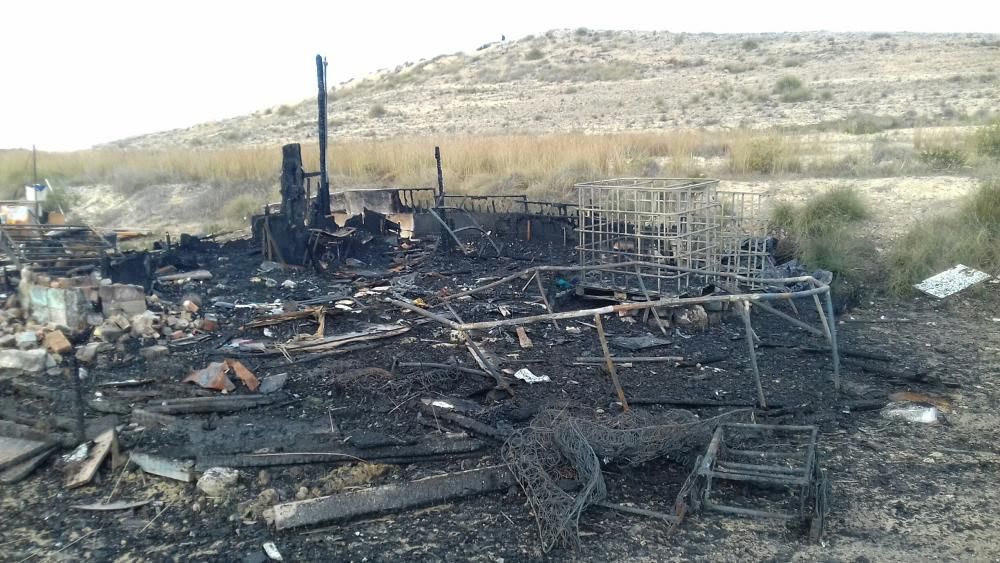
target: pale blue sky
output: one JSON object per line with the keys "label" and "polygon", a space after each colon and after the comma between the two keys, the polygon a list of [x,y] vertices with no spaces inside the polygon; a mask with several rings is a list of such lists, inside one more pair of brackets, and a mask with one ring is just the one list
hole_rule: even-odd
{"label": "pale blue sky", "polygon": [[37,146],[52,150],[75,149],[128,136],[191,125],[303,99],[315,93],[314,54],[321,53],[329,57],[331,84],[379,69],[455,51],[472,51],[483,43],[561,28],[670,30],[676,32],[873,31],[1000,32],[1000,3],[995,0],[953,0],[948,2],[852,0],[829,2],[776,0],[684,2],[592,1],[553,2],[516,0],[484,2],[446,0],[398,2],[217,1],[65,0],[4,1],[0,37],[0,66],[4,79],[0,94],[0,148]]}

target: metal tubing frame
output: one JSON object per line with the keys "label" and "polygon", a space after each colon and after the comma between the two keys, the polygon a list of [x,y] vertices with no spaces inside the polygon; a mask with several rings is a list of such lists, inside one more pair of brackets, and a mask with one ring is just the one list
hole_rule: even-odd
{"label": "metal tubing frame", "polygon": [[[702,494],[701,506],[707,510],[737,515],[787,520],[806,519],[809,515],[805,505],[808,487],[812,484],[812,478],[816,464],[818,430],[815,426],[777,425],[766,425],[735,423],[727,423],[717,426],[705,455],[694,471],[705,479],[705,488]],[[758,433],[773,432],[788,434],[808,434],[808,440],[805,444],[805,454],[802,467],[776,468],[766,465],[745,464],[720,460],[720,455],[730,453],[725,444],[726,429],[749,431]],[[800,509],[798,514],[759,510],[722,504],[711,501],[712,483],[713,478],[721,480],[762,483],[799,489],[800,499]],[[716,470],[719,464],[726,465],[747,466],[749,471],[742,473],[735,473]],[[736,450],[742,455],[755,452],[752,450]],[[765,473],[770,469],[780,469],[770,476]],[[790,477],[789,473],[793,470],[802,477]],[[768,451],[761,450],[762,457],[767,457]]]}

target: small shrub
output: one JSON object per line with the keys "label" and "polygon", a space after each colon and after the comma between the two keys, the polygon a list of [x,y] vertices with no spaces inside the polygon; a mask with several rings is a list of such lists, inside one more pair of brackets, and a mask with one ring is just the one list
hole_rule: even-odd
{"label": "small shrub", "polygon": [[803,88],[803,84],[798,77],[791,75],[786,75],[777,81],[775,85],[774,91],[779,94],[800,89]]}
{"label": "small shrub", "polygon": [[759,42],[753,39],[747,39],[743,41],[741,45],[744,50],[751,51],[758,49],[760,45]]}
{"label": "small shrub", "polygon": [[747,72],[754,69],[754,65],[747,63],[733,62],[723,65],[722,69],[731,74],[738,74],[742,73]]}
{"label": "small shrub", "polygon": [[590,34],[590,30],[588,28],[584,27],[579,27],[575,29],[574,34],[578,37],[584,37]]}
{"label": "small shrub", "polygon": [[929,135],[918,132],[914,139],[914,147],[921,162],[936,170],[948,170],[962,167],[967,164],[969,158],[968,151],[968,139],[964,136],[952,133],[941,133]]}
{"label": "small shrub", "polygon": [[276,113],[281,116],[290,116],[295,114],[294,108],[288,105],[282,105],[277,108]]}
{"label": "small shrub", "polygon": [[804,61],[800,58],[790,57],[792,58],[787,58],[783,60],[782,65],[787,68],[794,67],[798,67],[803,65]]}
{"label": "small shrub", "polygon": [[770,223],[773,229],[781,231],[785,236],[785,246],[791,248],[796,256],[805,264],[812,268],[820,268],[832,271],[846,277],[852,277],[855,272],[864,269],[873,251],[870,245],[859,235],[855,224],[871,216],[867,203],[857,192],[849,187],[839,187],[815,196],[801,205],[779,202],[772,210]]}
{"label": "small shrub", "polygon": [[540,49],[536,48],[531,48],[525,55],[525,59],[530,61],[537,60],[544,58],[544,53]]}
{"label": "small shrub", "polygon": [[985,157],[1000,159],[1000,118],[996,118],[988,125],[979,128],[974,134],[973,138],[976,154]]}
{"label": "small shrub", "polygon": [[378,119],[383,117],[387,114],[387,110],[384,105],[380,103],[376,103],[369,109],[368,116],[372,118]]}
{"label": "small shrub", "polygon": [[805,87],[800,79],[791,75],[786,75],[777,81],[774,88],[774,92],[779,95],[782,102],[799,102],[811,99],[812,95],[811,91]]}
{"label": "small shrub", "polygon": [[897,118],[858,112],[849,115],[844,120],[843,131],[848,134],[855,135],[862,135],[879,133],[886,130],[897,128],[902,126],[900,122]]}

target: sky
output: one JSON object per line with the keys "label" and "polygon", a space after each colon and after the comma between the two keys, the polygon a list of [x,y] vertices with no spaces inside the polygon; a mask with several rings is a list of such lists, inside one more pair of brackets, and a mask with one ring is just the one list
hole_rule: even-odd
{"label": "sky", "polygon": [[952,0],[948,2],[856,0],[823,1],[715,0],[704,2],[575,0],[568,2],[511,0],[477,1],[281,1],[173,0],[167,1],[119,0],[9,0],[3,4],[0,31],[0,148],[39,146],[39,150],[75,150],[116,139],[231,117],[313,96],[316,91],[315,54],[328,57],[330,85],[384,68],[456,51],[472,52],[484,43],[562,28],[620,29],[731,33],[822,31],[1000,32],[1000,2],[993,0]]}

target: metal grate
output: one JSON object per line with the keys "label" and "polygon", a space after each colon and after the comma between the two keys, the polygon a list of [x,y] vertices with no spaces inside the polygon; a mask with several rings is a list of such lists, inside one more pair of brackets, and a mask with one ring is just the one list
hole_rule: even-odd
{"label": "metal grate", "polygon": [[100,267],[102,261],[116,252],[110,242],[88,226],[62,225],[9,225],[0,225],[0,248],[5,256],[7,264],[12,264],[18,269],[29,265],[34,271],[51,275],[63,275],[93,267]]}
{"label": "metal grate", "polygon": [[718,180],[699,179],[625,178],[576,184],[579,197],[579,252],[581,265],[602,265],[620,262],[638,261],[690,269],[691,272],[647,266],[587,272],[583,284],[637,293],[648,291],[661,295],[680,294],[690,287],[711,282],[720,268],[720,224],[722,214],[717,195]]}
{"label": "metal grate", "polygon": [[767,226],[763,209],[763,193],[750,191],[718,190],[717,195],[721,207],[720,234],[721,248],[720,271],[733,273],[750,278],[751,282],[743,282],[743,286],[752,290],[764,289],[764,284],[756,280],[761,278],[765,267],[773,249],[773,243],[767,232]]}

